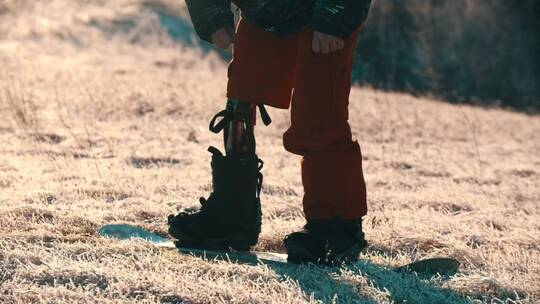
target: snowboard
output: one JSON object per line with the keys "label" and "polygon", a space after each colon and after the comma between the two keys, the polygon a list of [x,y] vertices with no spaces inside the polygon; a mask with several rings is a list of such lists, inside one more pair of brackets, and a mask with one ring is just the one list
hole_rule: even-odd
{"label": "snowboard", "polygon": [[[287,255],[279,253],[269,252],[245,251],[218,251],[202,249],[186,248],[178,248],[173,241],[156,234],[137,226],[121,224],[108,224],[99,228],[98,232],[99,236],[104,237],[122,240],[134,240],[138,239],[147,241],[155,246],[165,248],[175,249],[184,254],[188,254],[208,260],[213,260],[217,259],[237,263],[260,264],[283,264],[287,263]],[[460,265],[459,261],[451,258],[431,258],[413,262],[393,269],[398,272],[413,272],[425,275],[434,275],[439,274],[443,275],[456,273],[459,269]]]}
{"label": "snowboard", "polygon": [[238,263],[247,263],[251,264],[268,263],[287,263],[287,255],[278,253],[268,252],[246,251],[218,251],[202,249],[188,248],[177,247],[173,241],[139,227],[131,225],[115,224],[109,224],[99,228],[98,233],[101,237],[105,237],[123,240],[143,239],[158,247],[176,249],[182,253],[189,254],[208,260],[213,260],[217,259],[227,261]]}

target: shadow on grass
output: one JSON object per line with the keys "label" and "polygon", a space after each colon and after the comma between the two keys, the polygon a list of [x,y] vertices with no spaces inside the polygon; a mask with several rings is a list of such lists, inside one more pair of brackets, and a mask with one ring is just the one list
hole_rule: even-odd
{"label": "shadow on grass", "polygon": [[[468,303],[469,300],[451,290],[436,286],[453,274],[453,270],[444,275],[439,275],[432,272],[421,270],[421,274],[407,272],[402,268],[386,268],[363,260],[351,265],[339,267],[327,267],[312,265],[300,265],[285,263],[281,254],[277,254],[261,252],[228,252],[199,249],[193,249],[179,248],[181,252],[211,261],[216,259],[246,265],[264,265],[274,272],[282,281],[291,282],[299,287],[309,299],[324,303],[378,303],[382,301],[402,303]],[[417,264],[422,270],[422,264]],[[442,263],[438,267],[444,267]]]}
{"label": "shadow on grass", "polygon": [[286,263],[284,255],[259,252],[228,252],[199,249],[192,249],[177,247],[182,244],[176,244],[161,236],[137,226],[121,224],[111,224],[100,227],[98,231],[99,236],[114,238],[122,240],[137,239],[145,239],[157,246],[172,249],[177,249],[181,252],[210,261],[214,259],[248,265],[264,265],[274,272],[283,281],[297,285],[310,300],[325,303],[377,303],[382,301],[386,302],[409,303],[467,303],[469,300],[451,290],[438,287],[444,277],[438,276],[434,278],[427,275],[419,276],[413,273],[400,271],[392,268],[386,268],[364,260],[358,262],[354,264],[340,267],[325,267],[312,265],[299,265]]}
{"label": "shadow on grass", "polygon": [[311,265],[300,265],[276,263],[268,263],[268,267],[285,280],[292,280],[299,286],[308,298],[325,303],[378,303],[382,301],[389,301],[399,303],[469,303],[470,300],[450,290],[431,285],[429,276],[419,276],[413,273],[401,273],[366,261],[362,261],[353,265],[341,267],[322,267]]}

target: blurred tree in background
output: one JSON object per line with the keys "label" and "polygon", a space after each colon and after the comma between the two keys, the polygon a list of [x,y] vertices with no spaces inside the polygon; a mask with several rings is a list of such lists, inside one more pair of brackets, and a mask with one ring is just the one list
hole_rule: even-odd
{"label": "blurred tree in background", "polygon": [[375,0],[368,21],[361,36],[353,79],[356,83],[371,85],[378,88],[424,94],[431,94],[456,102],[469,102],[487,104],[500,104],[518,109],[540,111],[540,0]]}

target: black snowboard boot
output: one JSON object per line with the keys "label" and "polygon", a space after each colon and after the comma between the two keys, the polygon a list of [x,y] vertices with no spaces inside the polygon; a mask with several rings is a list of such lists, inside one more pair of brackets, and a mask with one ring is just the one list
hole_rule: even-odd
{"label": "black snowboard boot", "polygon": [[257,243],[261,228],[261,209],[259,196],[262,183],[262,176],[260,172],[263,162],[254,154],[249,158],[240,158],[232,156],[224,156],[217,148],[211,147],[207,149],[213,154],[211,163],[212,173],[213,191],[208,199],[201,198],[202,207],[195,213],[182,212],[175,216],[170,215],[168,220],[169,224],[169,233],[178,240],[177,245],[182,247],[221,250],[226,250],[231,248],[235,250],[248,250]]}
{"label": "black snowboard boot", "polygon": [[362,231],[362,222],[360,218],[355,220],[309,220],[302,231],[295,232],[287,236],[284,240],[288,255],[288,261],[294,263],[311,263],[332,266],[344,263],[357,262],[359,253],[367,246],[367,242]]}

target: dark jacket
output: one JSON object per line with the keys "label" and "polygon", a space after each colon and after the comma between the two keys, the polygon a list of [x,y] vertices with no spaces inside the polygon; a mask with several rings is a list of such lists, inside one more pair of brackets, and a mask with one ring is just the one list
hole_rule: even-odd
{"label": "dark jacket", "polygon": [[[330,34],[342,38],[346,38],[366,20],[372,0],[232,0],[241,10],[243,18],[258,25],[267,31],[283,36],[297,32],[308,26],[320,32]],[[233,14],[230,9],[231,0],[190,0],[186,0],[192,21],[197,32],[201,39],[209,41],[212,34],[220,28],[225,27],[234,28]]]}

